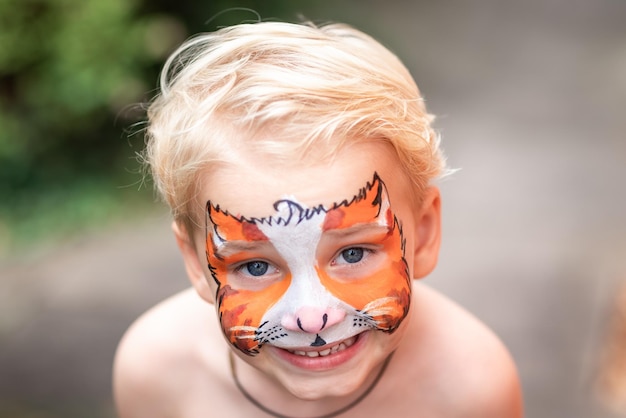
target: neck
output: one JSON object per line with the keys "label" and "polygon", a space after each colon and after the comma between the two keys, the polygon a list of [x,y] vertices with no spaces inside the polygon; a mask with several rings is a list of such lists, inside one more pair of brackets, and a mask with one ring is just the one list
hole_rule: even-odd
{"label": "neck", "polygon": [[232,369],[233,378],[243,395],[248,397],[249,402],[273,416],[286,418],[323,417],[332,417],[345,412],[355,407],[368,397],[382,376],[391,358],[392,354],[371,373],[361,386],[356,391],[344,396],[330,396],[312,400],[306,400],[295,396],[290,392],[278,381],[268,376],[240,359],[230,351],[229,353]]}

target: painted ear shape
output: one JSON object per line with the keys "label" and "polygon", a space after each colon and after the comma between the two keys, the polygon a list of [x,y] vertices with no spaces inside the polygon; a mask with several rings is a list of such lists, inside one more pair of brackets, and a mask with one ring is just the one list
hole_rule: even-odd
{"label": "painted ear shape", "polygon": [[274,203],[275,209],[283,214],[264,218],[246,218],[242,216],[234,216],[209,202],[207,202],[207,228],[211,228],[211,234],[217,246],[220,242],[237,240],[242,241],[264,241],[269,240],[256,224],[281,225],[287,226],[294,221],[300,222],[322,212],[327,213],[322,228],[324,232],[330,229],[342,229],[362,223],[370,223],[374,220],[378,220],[381,225],[392,225],[393,219],[390,210],[388,193],[384,184],[376,172],[374,173],[373,180],[360,190],[352,199],[333,204],[330,208],[326,208],[321,205],[311,208],[305,208],[290,200],[280,200]]}
{"label": "painted ear shape", "polygon": [[393,215],[391,214],[388,194],[385,186],[377,174],[375,174],[372,183],[368,183],[351,201],[344,201],[335,205],[327,212],[325,221],[323,227],[324,231],[335,229],[341,229],[364,223],[371,223],[373,219],[381,225],[391,226],[393,222]]}
{"label": "painted ear shape", "polygon": [[207,202],[207,228],[212,228],[212,233],[206,236],[213,236],[215,240],[219,242],[230,241],[267,241],[268,239],[261,231],[253,220],[248,220],[242,217],[238,218],[229,214],[228,212],[223,211],[217,206],[213,206],[211,202]]}

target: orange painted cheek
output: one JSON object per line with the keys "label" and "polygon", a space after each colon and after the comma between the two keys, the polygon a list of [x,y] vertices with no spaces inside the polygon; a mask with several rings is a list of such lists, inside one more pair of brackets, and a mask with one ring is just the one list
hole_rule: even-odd
{"label": "orange painted cheek", "polygon": [[373,273],[346,282],[333,279],[327,272],[318,268],[318,273],[321,283],[335,296],[355,308],[371,316],[376,320],[377,326],[381,329],[393,331],[407,315],[410,303],[411,285],[407,265],[403,257],[400,234],[398,228],[394,228],[393,232],[383,244],[383,249],[386,259],[382,266]]}
{"label": "orange painted cheek", "polygon": [[269,286],[263,290],[257,291],[234,289],[227,284],[220,288],[217,299],[222,330],[229,341],[236,347],[246,353],[253,353],[259,348],[255,338],[255,332],[260,325],[263,317],[269,308],[275,304],[285,293],[291,282],[291,277],[287,276],[280,281]]}
{"label": "orange painted cheek", "polygon": [[404,292],[410,292],[410,283],[405,273],[404,262],[400,261],[398,262],[389,262],[382,268],[367,276],[347,282],[341,282],[333,279],[324,271],[318,269],[318,273],[321,283],[335,296],[357,309],[361,310],[369,303],[377,299],[388,297],[393,297]]}
{"label": "orange painted cheek", "polygon": [[229,282],[230,266],[242,260],[250,259],[250,254],[243,253],[221,259],[215,255],[215,248],[210,237],[207,241],[207,258],[212,274],[218,285],[217,295],[216,299],[218,306],[219,317],[223,332],[229,342],[246,354],[255,354],[259,349],[255,332],[267,310],[277,302],[287,290],[291,282],[291,275],[284,277],[279,281],[259,290],[234,289]]}
{"label": "orange painted cheek", "polygon": [[410,297],[411,291],[410,282],[406,273],[406,264],[403,260],[389,263],[386,267],[369,276],[347,283],[341,283],[332,279],[324,272],[319,273],[322,284],[335,296],[369,317],[377,329],[392,333],[400,324],[408,313],[410,305]]}

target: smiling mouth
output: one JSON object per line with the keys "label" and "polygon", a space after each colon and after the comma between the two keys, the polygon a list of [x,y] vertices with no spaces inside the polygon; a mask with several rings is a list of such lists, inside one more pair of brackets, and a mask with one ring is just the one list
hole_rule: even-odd
{"label": "smiling mouth", "polygon": [[313,350],[286,350],[291,353],[299,356],[310,357],[312,358],[317,357],[324,357],[344,350],[351,346],[355,343],[358,338],[358,334],[329,347],[322,350],[317,351]]}

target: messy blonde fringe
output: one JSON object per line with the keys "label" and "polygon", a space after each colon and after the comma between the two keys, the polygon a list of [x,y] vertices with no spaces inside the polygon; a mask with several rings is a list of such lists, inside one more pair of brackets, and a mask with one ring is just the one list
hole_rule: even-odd
{"label": "messy blonde fringe", "polygon": [[384,140],[395,148],[402,167],[414,186],[414,194],[418,197],[430,181],[444,173],[445,163],[439,148],[439,138],[430,125],[433,118],[427,111],[419,91],[409,72],[395,55],[369,36],[345,24],[314,25],[273,22],[262,22],[251,24],[243,24],[196,36],[185,43],[169,57],[161,73],[159,94],[149,106],[145,160],[151,169],[157,191],[170,207],[176,220],[189,228],[194,217],[194,203],[200,171],[208,169],[214,164],[235,161],[238,148],[242,145],[285,162],[315,154],[319,158],[330,158],[347,143],[362,140]]}

